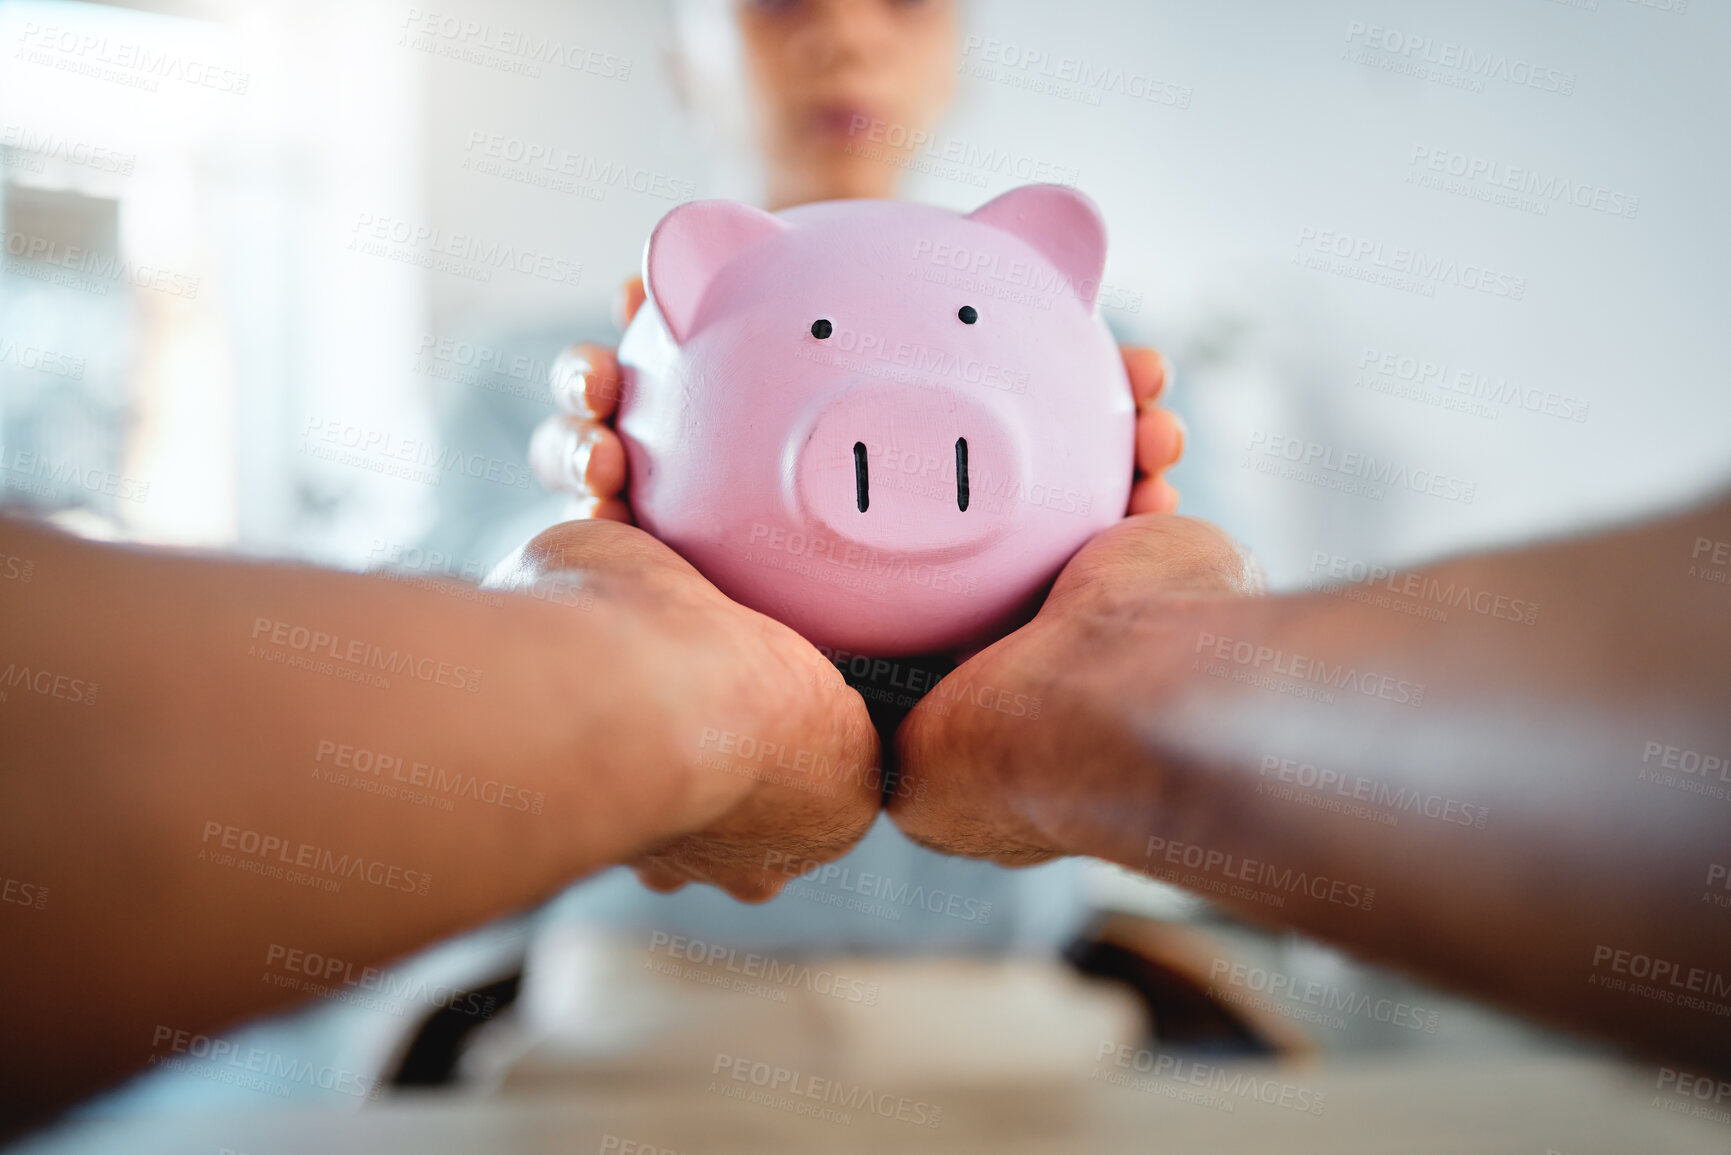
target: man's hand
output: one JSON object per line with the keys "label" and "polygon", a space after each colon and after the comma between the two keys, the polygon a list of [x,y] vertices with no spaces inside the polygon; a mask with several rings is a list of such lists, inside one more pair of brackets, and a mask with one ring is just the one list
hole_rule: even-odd
{"label": "man's hand", "polygon": [[[1254,564],[1225,534],[1207,523],[1169,514],[1133,516],[1096,536],[1066,566],[1034,620],[963,663],[916,706],[896,736],[903,774],[921,786],[892,800],[891,813],[909,838],[942,852],[993,859],[1007,865],[1029,865],[1065,854],[1097,853],[1101,814],[1144,815],[1157,801],[1161,783],[1152,778],[1130,784],[1112,770],[1136,758],[1122,748],[1132,697],[1146,698],[1149,651],[1173,643],[1162,635],[1162,608],[1200,599],[1257,593],[1262,582]],[[1024,704],[1017,714],[997,708],[1006,700]]]}
{"label": "man's hand", "polygon": [[789,628],[731,601],[670,549],[638,529],[606,521],[564,522],[541,534],[501,565],[488,584],[505,589],[555,588],[563,601],[577,589],[622,632],[620,652],[640,670],[593,670],[587,676],[655,688],[617,720],[615,739],[649,758],[680,767],[688,784],[667,820],[667,836],[631,864],[649,887],[670,892],[690,881],[708,881],[749,902],[772,898],[789,878],[766,863],[826,861],[846,852],[870,827],[879,807],[883,779],[877,738],[863,702],[831,663]]}
{"label": "man's hand", "polygon": [[[569,517],[632,521],[626,498],[627,457],[612,423],[621,395],[622,375],[614,348],[586,342],[571,346],[560,354],[549,373],[552,395],[561,412],[543,421],[532,435],[529,458],[538,478],[549,490],[571,494]],[[1129,514],[1168,513],[1177,508],[1179,495],[1164,477],[1182,456],[1185,437],[1183,424],[1173,412],[1158,405],[1168,380],[1164,358],[1153,349],[1125,345],[1121,351],[1137,409],[1134,479],[1128,506]],[[623,329],[646,300],[642,280],[634,277],[624,285],[615,303],[616,320]]]}

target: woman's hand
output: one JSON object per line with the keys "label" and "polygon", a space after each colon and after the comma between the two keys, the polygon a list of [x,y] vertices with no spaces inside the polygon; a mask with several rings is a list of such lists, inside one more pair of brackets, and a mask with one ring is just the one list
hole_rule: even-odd
{"label": "woman's hand", "polygon": [[1123,346],[1121,351],[1137,407],[1134,480],[1127,511],[1130,515],[1175,512],[1180,496],[1165,478],[1166,472],[1176,465],[1182,456],[1185,440],[1184,424],[1175,413],[1158,405],[1168,380],[1165,359],[1158,351],[1147,347]]}
{"label": "woman's hand", "polygon": [[730,600],[673,551],[634,527],[593,520],[566,522],[539,535],[500,566],[488,583],[501,589],[554,589],[557,600],[588,599],[590,612],[619,631],[618,659],[633,668],[581,671],[591,682],[651,687],[651,692],[619,705],[613,727],[595,743],[598,750],[626,750],[644,766],[669,765],[684,783],[666,814],[666,835],[631,863],[648,886],[670,892],[690,881],[708,881],[749,902],[772,898],[791,876],[770,864],[798,864],[792,873],[843,854],[871,827],[883,791],[879,744],[863,702],[831,663],[789,628]]}
{"label": "woman's hand", "polygon": [[[620,397],[622,374],[613,348],[585,342],[571,346],[559,355],[550,372],[552,395],[561,412],[544,420],[531,437],[530,461],[544,487],[571,495],[571,518],[633,521],[626,498],[627,458],[612,422]],[[1163,475],[1181,459],[1185,437],[1181,420],[1158,403],[1168,380],[1163,356],[1151,348],[1125,346],[1121,350],[1136,404],[1135,476],[1127,513],[1169,513],[1177,508],[1178,494]],[[624,285],[616,302],[616,319],[623,330],[646,299],[641,279],[634,277]]]}
{"label": "woman's hand", "polygon": [[[631,523],[632,515],[624,497],[628,466],[624,449],[612,423],[621,396],[622,374],[613,348],[584,341],[566,348],[555,360],[550,371],[550,388],[559,413],[544,420],[532,434],[528,459],[540,482],[551,491],[570,494],[569,516],[576,519],[604,519]],[[642,279],[634,277],[625,283],[615,301],[615,321],[623,331],[646,299]]]}

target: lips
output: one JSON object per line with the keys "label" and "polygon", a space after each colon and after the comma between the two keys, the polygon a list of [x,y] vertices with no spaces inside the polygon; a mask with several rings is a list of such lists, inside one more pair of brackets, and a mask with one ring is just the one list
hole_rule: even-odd
{"label": "lips", "polygon": [[870,108],[857,104],[837,102],[819,106],[813,111],[810,123],[814,132],[823,137],[843,141],[863,137],[875,120],[879,119]]}

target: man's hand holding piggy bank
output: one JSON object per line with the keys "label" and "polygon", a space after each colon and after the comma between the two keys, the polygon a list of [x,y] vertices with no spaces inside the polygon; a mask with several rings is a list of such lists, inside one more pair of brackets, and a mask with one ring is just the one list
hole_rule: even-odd
{"label": "man's hand holding piggy bank", "polygon": [[732,597],[789,623],[813,641],[857,652],[903,654],[978,645],[1033,610],[1033,600],[1081,543],[1124,513],[1170,511],[1178,497],[1162,476],[1182,452],[1182,427],[1157,401],[1166,380],[1162,360],[1152,349],[1125,349],[1115,358],[1095,306],[1105,255],[1104,225],[1088,198],[1063,186],[1029,186],[1006,193],[967,216],[903,202],[832,202],[771,214],[725,202],[698,202],[675,209],[657,226],[645,254],[649,309],[640,282],[626,286],[622,311],[633,320],[620,356],[592,344],[573,347],[554,366],[553,395],[564,412],[537,429],[531,456],[545,484],[578,494],[578,515],[636,521],[675,548]]}
{"label": "man's hand holding piggy bank", "polygon": [[[628,282],[619,309],[629,328],[618,353],[582,343],[556,362],[551,386],[562,413],[536,429],[530,457],[545,485],[574,494],[576,517],[638,522],[665,545],[642,538],[644,550],[674,549],[730,598],[791,626],[812,643],[886,656],[978,648],[1024,620],[1072,553],[1125,514],[1170,512],[1178,497],[1162,476],[1182,453],[1182,426],[1156,403],[1166,382],[1162,358],[1151,349],[1114,349],[1095,305],[1105,257],[1105,227],[1089,198],[1062,186],[1024,186],[966,215],[902,202],[858,201],[806,205],[775,215],[727,202],[692,202],[670,212],[645,248],[645,281]],[[835,687],[812,685],[811,695],[835,701]],[[582,533],[571,523],[549,534]]]}

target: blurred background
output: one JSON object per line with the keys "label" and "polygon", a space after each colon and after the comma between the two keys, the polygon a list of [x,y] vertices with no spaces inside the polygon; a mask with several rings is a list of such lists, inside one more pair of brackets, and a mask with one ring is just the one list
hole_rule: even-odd
{"label": "blurred background", "polygon": [[[1120,340],[1163,349],[1189,445],[1173,478],[1187,512],[1219,522],[1256,552],[1280,589],[1603,524],[1699,499],[1731,481],[1731,231],[1725,224],[1731,9],[1688,0],[1226,0],[1205,5],[1151,0],[975,0],[960,6],[955,96],[922,146],[899,155],[902,196],[964,210],[1031,179],[1075,184],[1101,204],[1111,234],[1102,311]],[[474,580],[565,508],[527,472],[528,432],[549,413],[548,366],[572,340],[616,338],[609,305],[661,214],[695,197],[764,198],[729,0],[508,0],[419,7],[362,0],[159,0],[132,5],[0,0],[0,501],[95,536]],[[794,896],[747,915],[713,898],[651,899],[626,878],[604,878],[542,911],[403,962],[401,989],[247,1028],[275,1053],[316,1056],[376,1079],[500,1094],[708,1063],[712,1036],[869,1072],[1088,1073],[1103,1039],[1178,1053],[1292,1059],[1437,1052],[1472,1057],[1586,1051],[1302,941],[1232,924],[1195,899],[1117,870],[1081,866],[1006,883],[973,866],[944,885],[996,908],[995,920],[863,915]],[[869,1009],[785,987],[781,999],[658,972],[677,936],[727,948],[829,962],[885,992]],[[1371,456],[1451,480],[1443,496],[1407,486],[1340,487],[1338,475],[1261,469],[1289,444]],[[184,1073],[149,1076],[88,1114],[260,1106],[259,1092]],[[428,988],[486,990],[498,1008],[427,1051]],[[353,1097],[296,1084],[280,1097],[350,1108]],[[880,828],[871,854],[902,853]]]}

